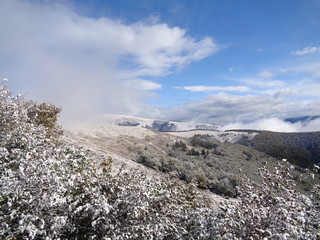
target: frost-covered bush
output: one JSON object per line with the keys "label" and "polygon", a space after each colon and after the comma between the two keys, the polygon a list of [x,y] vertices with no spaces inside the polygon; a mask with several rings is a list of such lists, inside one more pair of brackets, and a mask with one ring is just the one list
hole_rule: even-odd
{"label": "frost-covered bush", "polygon": [[[7,239],[319,239],[319,186],[316,186],[310,198],[298,193],[294,187],[294,182],[287,178],[289,171],[282,165],[278,166],[275,173],[271,173],[265,168],[259,170],[264,182],[262,188],[253,188],[249,183],[240,187],[240,198],[225,206],[218,219],[217,211],[210,207],[210,202],[198,197],[195,186],[182,184],[177,180],[155,176],[147,176],[138,171],[126,171],[122,169],[115,175],[110,175],[112,159],[106,159],[91,152],[69,144],[61,134],[61,130],[56,123],[59,109],[49,104],[26,103],[20,96],[12,96],[4,82],[0,86],[0,239]],[[204,173],[199,173],[198,181],[205,182]]]}
{"label": "frost-covered bush", "polygon": [[47,103],[43,103],[39,104],[35,102],[31,101],[27,101],[25,105],[27,109],[27,114],[30,120],[31,121],[36,125],[41,125],[47,128],[48,133],[51,134],[62,134],[62,132],[61,128],[57,125],[58,115],[61,111],[61,108],[59,108],[52,104]]}
{"label": "frost-covered bush", "polygon": [[[221,221],[218,225],[219,231],[218,237],[222,239],[261,239],[265,240],[270,239],[313,239],[315,240],[320,238],[320,213],[319,204],[316,204],[317,195],[315,194],[309,198],[302,194],[296,191],[295,183],[292,179],[290,172],[291,165],[287,165],[287,163],[283,163],[278,165],[273,173],[265,168],[261,168],[259,172],[263,180],[263,186],[260,188],[254,188],[249,180],[242,184],[240,190],[240,197],[238,201],[232,204],[227,204],[222,208],[223,212]],[[316,194],[318,189],[316,185],[315,192]]]}
{"label": "frost-covered bush", "polygon": [[6,84],[2,83],[0,87],[0,233],[1,239],[214,239],[214,228],[215,216],[214,211],[207,207],[202,199],[197,199],[194,185],[187,186],[175,181],[154,176],[152,179],[136,171],[127,172],[123,170],[119,171],[115,176],[111,176],[110,171],[111,159],[98,163],[96,154],[84,150],[68,144],[60,134],[60,129],[56,124],[56,117],[59,112],[53,105],[44,105],[33,103],[27,103],[19,96],[11,96]]}

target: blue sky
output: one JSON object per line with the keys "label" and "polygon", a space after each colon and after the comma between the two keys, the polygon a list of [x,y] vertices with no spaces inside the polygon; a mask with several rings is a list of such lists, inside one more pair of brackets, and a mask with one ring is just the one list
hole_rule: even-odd
{"label": "blue sky", "polygon": [[[9,78],[9,83],[14,92],[25,94],[26,98],[51,102],[63,108],[62,117],[66,119],[77,119],[96,114],[111,113],[190,121],[210,122],[222,124],[229,124],[255,122],[268,119],[281,119],[306,115],[320,115],[320,0],[245,0],[241,1],[235,0],[220,1],[216,0],[164,0],[160,1],[142,0],[77,1],[3,0],[0,12],[0,75]],[[314,129],[320,128],[320,124],[316,123]]]}

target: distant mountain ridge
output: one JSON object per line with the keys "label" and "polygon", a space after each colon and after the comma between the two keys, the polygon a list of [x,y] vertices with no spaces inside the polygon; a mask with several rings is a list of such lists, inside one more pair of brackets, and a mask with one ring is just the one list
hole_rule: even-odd
{"label": "distant mountain ridge", "polygon": [[286,122],[294,123],[301,122],[304,124],[305,124],[313,120],[319,119],[320,117],[320,115],[315,115],[317,116],[304,116],[292,118],[287,118],[283,120]]}
{"label": "distant mountain ridge", "polygon": [[216,131],[219,129],[219,125],[215,124],[207,123],[181,122],[182,121],[172,121],[156,119],[151,119],[131,116],[119,115],[106,115],[106,120],[110,123],[115,124],[120,126],[137,127],[143,127],[152,130],[163,132],[189,131],[196,130],[201,130]]}
{"label": "distant mountain ridge", "polygon": [[[165,132],[174,134],[190,132],[196,132],[203,135],[207,134],[212,136],[216,139],[221,142],[238,143],[252,148],[265,153],[270,156],[280,159],[285,158],[291,163],[303,168],[312,168],[314,164],[320,163],[320,132],[305,132],[289,133],[251,130],[219,131],[219,126],[214,124],[207,124],[161,120],[150,119],[119,115],[113,115],[111,122],[116,125],[121,126],[144,128],[159,132]],[[294,118],[287,118],[286,121],[291,123],[300,122],[306,123],[313,120],[320,119],[320,115],[318,116],[306,116]]]}

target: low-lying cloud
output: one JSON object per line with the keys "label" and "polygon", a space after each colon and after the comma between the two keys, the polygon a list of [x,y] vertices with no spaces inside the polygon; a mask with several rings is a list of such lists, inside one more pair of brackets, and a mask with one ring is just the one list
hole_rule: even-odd
{"label": "low-lying cloud", "polygon": [[224,87],[218,86],[205,86],[199,85],[201,86],[188,86],[176,87],[176,89],[181,89],[192,92],[230,92],[230,91],[235,92],[246,92],[250,91],[250,88],[245,86],[228,86]]}
{"label": "low-lying cloud", "polygon": [[267,96],[247,95],[241,96],[222,93],[209,96],[197,101],[191,101],[176,107],[173,110],[169,109],[166,113],[169,119],[184,120],[198,119],[202,122],[207,122],[223,124],[233,122],[241,122],[250,120],[254,121],[268,116],[270,118],[278,118],[282,119],[290,117],[304,116],[318,115],[320,111],[320,100],[293,101],[281,98],[275,98],[272,96]]}
{"label": "low-lying cloud", "polygon": [[301,122],[292,123],[284,121],[280,119],[276,118],[264,118],[266,119],[262,119],[252,122],[248,123],[238,122],[228,124],[221,127],[221,130],[243,129],[265,130],[279,132],[303,132],[320,131],[320,119],[316,119],[305,123]]}

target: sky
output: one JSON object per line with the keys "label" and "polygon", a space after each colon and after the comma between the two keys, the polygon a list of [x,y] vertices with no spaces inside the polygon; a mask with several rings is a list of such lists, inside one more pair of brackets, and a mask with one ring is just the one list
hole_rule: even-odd
{"label": "sky", "polygon": [[320,0],[224,0],[91,0],[2,0],[0,11],[0,78],[9,78],[9,87],[15,93],[23,94],[25,98],[52,103],[62,108],[62,122],[80,120],[108,113],[193,122],[215,123],[236,128],[245,127],[292,131],[313,130],[320,131],[320,120],[314,120],[308,126],[292,125],[282,122],[285,118],[320,115]]}

